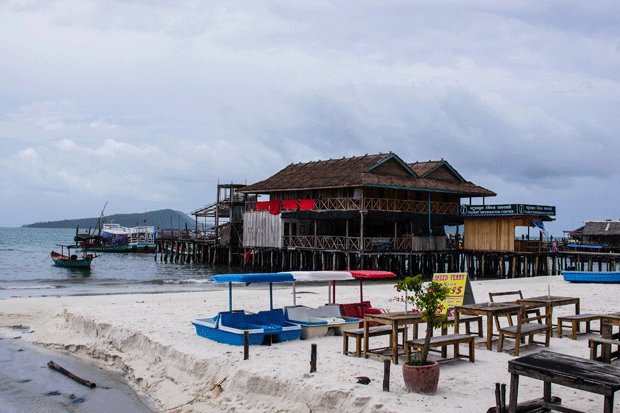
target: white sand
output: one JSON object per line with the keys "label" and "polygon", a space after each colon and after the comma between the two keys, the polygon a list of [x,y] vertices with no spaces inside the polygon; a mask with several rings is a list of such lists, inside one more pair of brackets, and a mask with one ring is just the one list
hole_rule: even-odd
{"label": "white sand", "polygon": [[[342,337],[326,337],[250,348],[250,360],[243,361],[242,348],[217,343],[196,335],[190,320],[211,315],[227,308],[228,295],[226,289],[216,291],[189,293],[67,297],[13,298],[0,301],[0,326],[27,325],[35,332],[23,338],[56,349],[68,350],[126,372],[129,383],[155,400],[163,410],[175,412],[330,412],[336,410],[344,412],[440,412],[447,411],[480,412],[495,404],[494,391],[496,382],[509,383],[507,363],[514,356],[487,350],[482,343],[476,348],[476,363],[459,360],[442,364],[438,393],[429,397],[405,392],[400,365],[392,365],[390,393],[382,392],[383,363],[377,360],[342,356]],[[545,295],[549,284],[553,295],[581,297],[581,312],[616,312],[620,285],[581,285],[566,283],[558,276],[495,281],[473,281],[473,290],[477,302],[488,302],[488,292],[521,289],[525,296]],[[585,411],[601,411],[603,397],[554,385],[553,394],[561,397],[565,405]],[[257,311],[268,308],[268,290],[239,286],[234,289],[235,308]],[[395,311],[403,309],[403,304],[390,300],[396,295],[392,284],[368,285],[363,292],[373,305]],[[576,340],[552,338],[549,350],[588,358],[587,335]],[[327,287],[298,285],[298,304],[317,306],[326,302]],[[542,382],[521,378],[519,401],[542,397]],[[337,302],[356,302],[359,293],[358,284],[338,285]],[[292,304],[291,288],[274,290],[274,307]],[[310,343],[318,344],[318,372],[309,374]],[[572,313],[573,306],[557,307],[553,315]],[[357,384],[355,376],[369,376],[373,381],[368,385]],[[521,356],[539,351],[545,347],[524,347]],[[376,337],[377,342],[387,342],[387,337]],[[618,397],[615,408],[620,408]]]}

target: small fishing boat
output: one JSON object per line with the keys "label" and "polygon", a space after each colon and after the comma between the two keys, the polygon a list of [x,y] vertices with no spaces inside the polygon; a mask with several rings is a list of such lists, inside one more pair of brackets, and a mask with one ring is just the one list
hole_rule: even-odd
{"label": "small fishing boat", "polygon": [[[98,256],[95,254],[90,254],[83,250],[82,255],[72,254],[71,249],[75,248],[79,248],[79,246],[71,245],[57,245],[61,247],[61,253],[51,250],[51,255],[54,265],[60,267],[64,267],[80,269],[90,269],[92,260]],[[67,252],[65,255],[65,249],[66,248]]]}
{"label": "small fishing boat", "polygon": [[[248,331],[248,341],[250,345],[295,340],[300,338],[302,330],[300,325],[286,321],[284,312],[282,308],[274,309],[272,283],[292,282],[296,280],[291,273],[259,273],[257,274],[224,274],[215,276],[211,279],[216,283],[229,283],[229,311],[223,311],[210,318],[197,319],[192,322],[198,335],[222,343],[240,346],[244,344],[244,331]],[[233,310],[232,283],[242,283],[247,285],[257,283],[268,283],[270,294],[270,309],[256,313],[250,313],[243,310]]]}
{"label": "small fishing boat", "polygon": [[620,271],[606,271],[602,272],[580,271],[561,271],[565,281],[576,283],[620,283]]}

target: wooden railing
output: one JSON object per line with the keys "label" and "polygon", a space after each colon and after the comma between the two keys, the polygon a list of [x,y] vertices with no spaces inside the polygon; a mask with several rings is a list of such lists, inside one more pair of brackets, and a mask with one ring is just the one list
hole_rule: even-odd
{"label": "wooden railing", "polygon": [[[356,199],[352,198],[326,198],[324,199],[316,199],[314,210],[320,211],[329,210],[367,210],[408,212],[424,214],[428,213],[428,201],[405,200],[395,199],[373,198]],[[460,203],[448,202],[431,202],[431,213],[436,214],[443,214],[458,215]],[[256,208],[256,202],[246,202],[246,211],[254,211]]]}
{"label": "wooden railing", "polygon": [[288,248],[346,251],[357,252],[363,251],[368,252],[397,252],[406,252],[431,251],[446,250],[446,245],[445,236],[425,236],[403,237],[392,238],[388,237],[367,237],[362,240],[363,249],[360,249],[360,238],[356,237],[334,236],[320,235],[318,236],[283,236],[283,247]]}

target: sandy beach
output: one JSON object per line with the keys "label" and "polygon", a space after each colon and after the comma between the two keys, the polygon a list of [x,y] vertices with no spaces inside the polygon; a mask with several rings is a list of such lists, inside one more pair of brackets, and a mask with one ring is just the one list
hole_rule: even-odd
{"label": "sandy beach", "polygon": [[[476,346],[476,363],[459,360],[442,364],[438,392],[431,397],[405,392],[400,365],[392,365],[390,393],[382,392],[383,362],[342,355],[342,337],[325,337],[250,348],[250,359],[244,362],[242,348],[217,343],[196,335],[190,320],[212,315],[228,307],[228,295],[225,289],[204,292],[127,295],[43,297],[28,298],[13,297],[0,301],[0,327],[27,326],[34,332],[22,338],[48,348],[67,351],[123,372],[127,381],[135,390],[152,398],[163,412],[330,412],[336,410],[347,412],[400,412],[404,411],[435,412],[447,411],[480,412],[495,404],[495,382],[510,383],[506,363],[514,357],[506,352],[488,351],[481,342]],[[560,276],[471,282],[476,302],[488,302],[488,292],[521,289],[526,297],[547,294],[548,287],[553,295],[581,297],[581,313],[615,311],[620,286],[596,284],[583,285],[566,283]],[[555,385],[553,394],[561,397],[565,405],[585,411],[601,411],[603,397]],[[234,307],[254,312],[268,307],[268,290],[239,286],[234,289]],[[366,284],[365,295],[375,306],[395,311],[403,309],[403,304],[393,300],[396,294],[393,284]],[[588,358],[587,336],[583,335],[576,340],[552,337],[549,350]],[[324,304],[327,297],[327,286],[297,286],[297,303],[316,307]],[[519,397],[524,400],[542,397],[542,383],[522,378]],[[342,284],[337,289],[337,302],[355,302],[359,296],[358,284]],[[286,287],[274,289],[274,307],[292,305],[292,288]],[[318,345],[318,372],[309,374],[310,346],[314,343]],[[554,316],[570,313],[574,307],[568,306],[554,309]],[[372,379],[369,385],[357,384],[355,376],[366,376]],[[544,346],[522,348],[521,355],[532,354]],[[386,337],[378,337],[376,342],[386,341]]]}

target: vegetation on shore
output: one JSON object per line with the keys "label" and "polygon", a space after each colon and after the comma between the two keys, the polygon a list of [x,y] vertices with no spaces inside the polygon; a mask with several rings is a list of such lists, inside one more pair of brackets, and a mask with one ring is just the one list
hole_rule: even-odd
{"label": "vegetation on shore", "polygon": [[[188,228],[193,229],[195,225],[195,221],[183,212],[168,209],[140,213],[116,214],[105,216],[104,223],[115,223],[122,226],[131,227],[142,225],[154,226],[157,228],[165,228],[184,229],[187,223]],[[80,229],[97,228],[98,217],[91,218],[69,219],[56,221],[40,222],[21,226],[24,228],[75,228],[79,225]]]}

